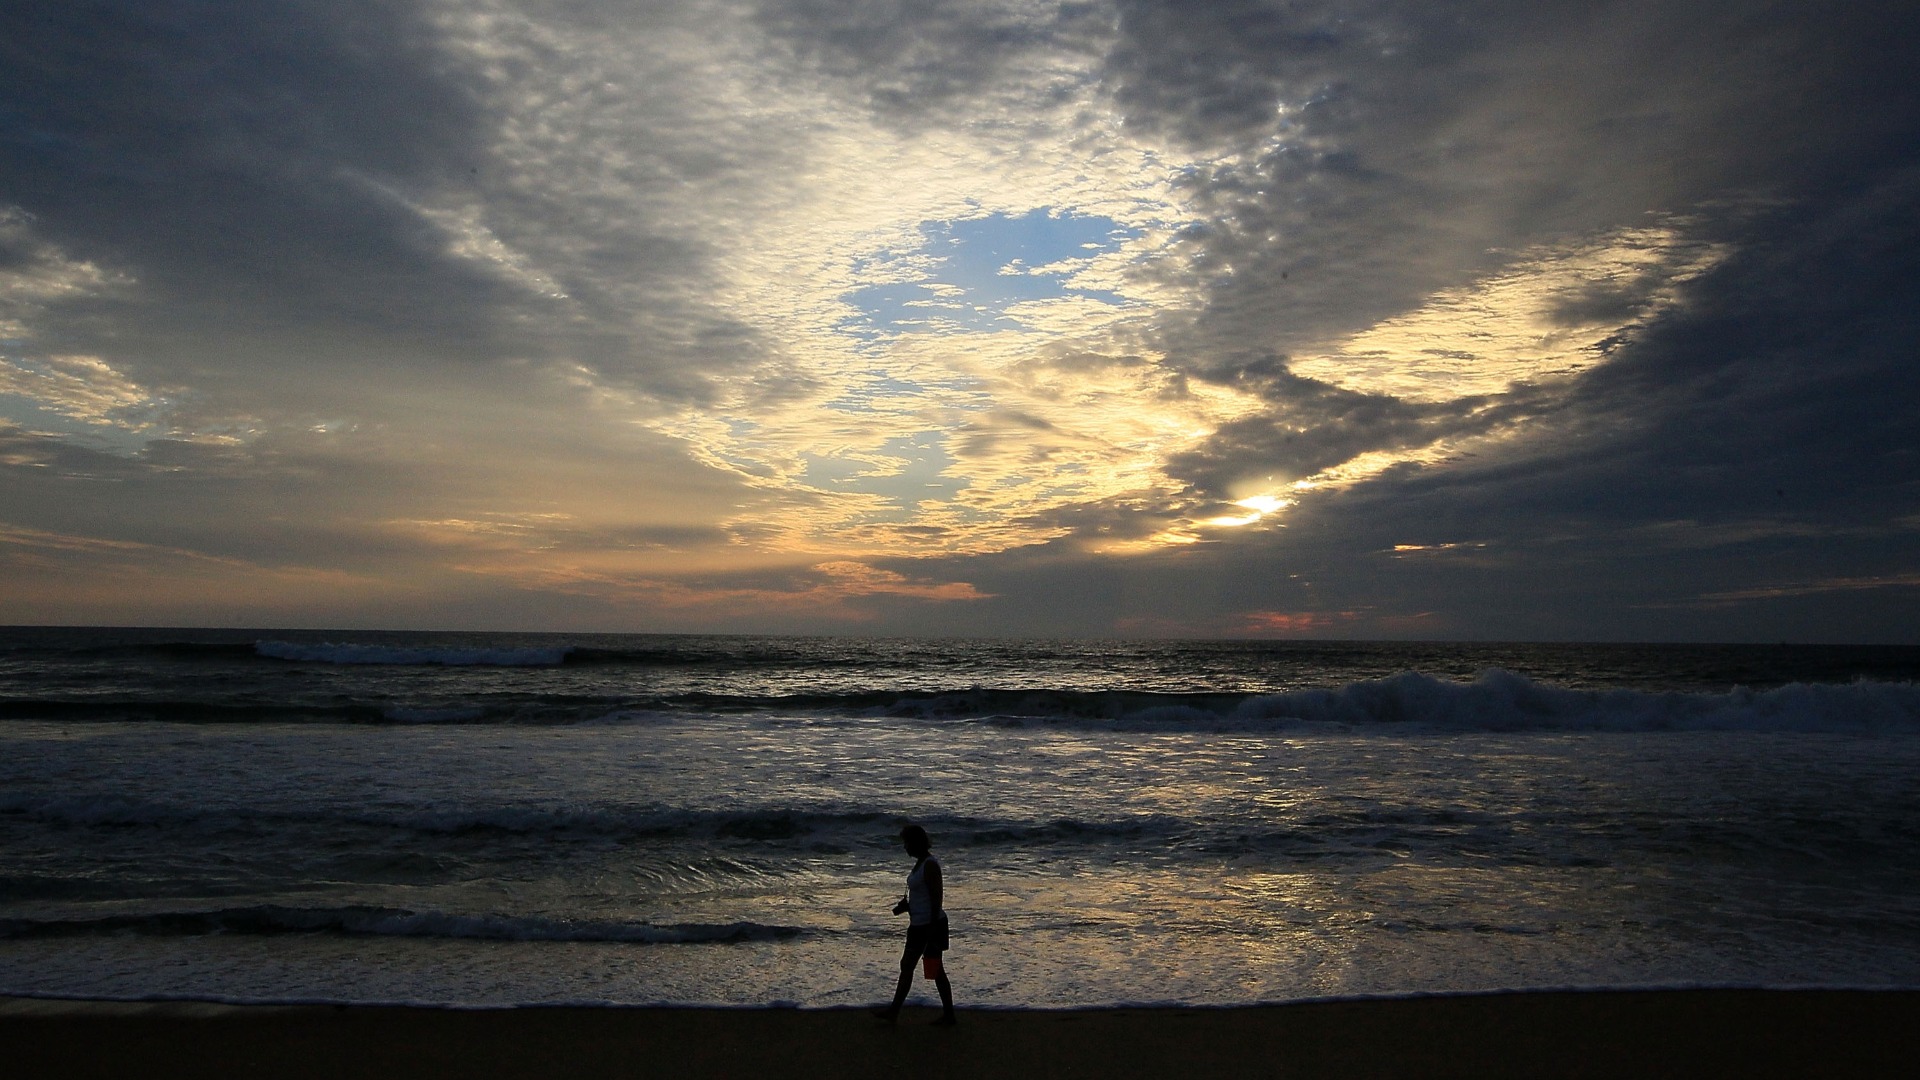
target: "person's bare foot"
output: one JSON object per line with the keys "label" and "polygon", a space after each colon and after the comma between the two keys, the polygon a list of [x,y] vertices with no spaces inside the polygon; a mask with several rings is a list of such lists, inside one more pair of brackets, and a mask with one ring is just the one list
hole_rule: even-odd
{"label": "person's bare foot", "polygon": [[950,1027],[957,1025],[957,1019],[952,1013],[947,1013],[942,1015],[931,1022],[931,1026]]}
{"label": "person's bare foot", "polygon": [[889,1008],[876,1008],[871,1011],[873,1016],[877,1019],[890,1024],[897,1020],[897,1011]]}

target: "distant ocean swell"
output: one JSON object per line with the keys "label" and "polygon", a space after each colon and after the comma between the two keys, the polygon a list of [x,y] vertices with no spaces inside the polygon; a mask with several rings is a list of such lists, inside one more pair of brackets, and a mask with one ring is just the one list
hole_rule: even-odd
{"label": "distant ocean swell", "polygon": [[496,666],[551,666],[563,663],[574,650],[571,646],[536,648],[437,647],[433,648],[408,647],[368,644],[305,644],[280,641],[261,641],[254,647],[257,655],[270,659],[315,663],[386,665]]}
{"label": "distant ocean swell", "polygon": [[[269,639],[251,643],[221,642],[145,642],[76,647],[17,646],[0,652],[18,655],[42,655],[61,658],[156,658],[178,663],[255,661],[367,666],[486,667],[542,667],[596,665],[661,666],[704,666],[807,665],[811,661],[770,652],[765,654],[659,647],[602,648],[567,644],[532,646],[413,646],[341,642],[299,642]],[[849,658],[837,657],[834,663],[844,666]]]}
{"label": "distant ocean swell", "polygon": [[802,928],[746,922],[722,924],[655,924],[597,920],[548,919],[530,916],[470,915],[367,906],[304,908],[266,905],[201,911],[176,911],[62,920],[0,919],[0,940],[111,935],[192,936],[215,934],[336,934],[505,941],[606,942],[649,944],[704,944],[791,939],[808,932]]}
{"label": "distant ocean swell", "polygon": [[1268,731],[1340,729],[1358,732],[1686,731],[1873,732],[1920,731],[1920,685],[1908,682],[1799,683],[1768,689],[1697,693],[1564,689],[1494,668],[1469,682],[1455,682],[1410,672],[1335,688],[1259,694],[1000,688],[757,695],[713,693],[607,696],[527,693],[447,701],[286,703],[78,698],[0,700],[0,718],[69,721],[260,722],[321,722],[387,724],[512,724],[655,723],[690,714],[776,714],[808,723],[887,719],[983,723],[1014,727],[1036,724],[1088,726],[1120,731],[1241,730]]}

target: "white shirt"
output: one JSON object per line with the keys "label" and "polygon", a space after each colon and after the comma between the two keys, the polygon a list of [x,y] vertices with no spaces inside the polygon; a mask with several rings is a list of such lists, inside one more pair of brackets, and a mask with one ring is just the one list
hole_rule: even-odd
{"label": "white shirt", "polygon": [[925,880],[926,867],[940,868],[940,864],[936,857],[930,855],[925,859],[919,862],[907,878],[910,924],[915,926],[926,925],[933,921],[935,913],[931,893]]}

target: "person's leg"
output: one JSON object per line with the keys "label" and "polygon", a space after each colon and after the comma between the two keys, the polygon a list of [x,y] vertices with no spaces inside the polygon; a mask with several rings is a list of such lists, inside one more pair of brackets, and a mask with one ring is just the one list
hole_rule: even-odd
{"label": "person's leg", "polygon": [[874,1011],[874,1016],[890,1021],[896,1018],[910,989],[914,967],[921,955],[921,950],[910,937],[909,946],[901,958],[900,973],[892,1002],[888,1007]]}
{"label": "person's leg", "polygon": [[956,1023],[951,985],[944,967],[944,952],[949,948],[949,924],[946,916],[943,912],[941,916],[932,926],[926,948],[927,974],[932,977],[938,989],[943,1007],[942,1015],[935,1023],[945,1026]]}
{"label": "person's leg", "polygon": [[934,1022],[943,1025],[950,1025],[956,1022],[951,985],[943,964],[943,958],[939,958],[940,962],[936,966],[935,982],[943,1007],[942,1015]]}
{"label": "person's leg", "polygon": [[897,1015],[901,1009],[909,992],[913,976],[914,966],[919,958],[910,955],[902,959],[900,972],[893,1000],[889,1009],[890,1014]]}

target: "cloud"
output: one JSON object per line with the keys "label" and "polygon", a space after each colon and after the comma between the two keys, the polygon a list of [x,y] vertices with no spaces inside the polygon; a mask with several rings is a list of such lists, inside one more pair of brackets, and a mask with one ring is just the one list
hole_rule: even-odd
{"label": "cloud", "polygon": [[0,571],[7,575],[9,615],[25,625],[85,618],[104,623],[127,619],[162,620],[169,616],[237,626],[262,610],[297,611],[303,606],[350,600],[366,602],[396,587],[373,576],[328,568],[261,565],[189,549],[0,525]]}
{"label": "cloud", "polygon": [[1526,253],[1492,278],[1434,293],[1416,310],[1374,325],[1341,341],[1330,355],[1292,357],[1287,367],[1295,374],[1348,389],[1414,402],[1436,402],[1507,391],[1517,384],[1565,378],[1601,363],[1677,301],[1679,286],[1706,271],[1726,253],[1716,244],[1685,240],[1678,226],[1623,229],[1587,242]]}
{"label": "cloud", "polygon": [[[1913,178],[1898,170],[1848,198],[1774,211],[1750,222],[1737,255],[1681,287],[1676,303],[1596,367],[1558,389],[1552,410],[1452,461],[1381,474],[1359,487],[1302,495],[1284,534],[1250,535],[1215,565],[1251,567],[1265,559],[1308,568],[1337,605],[1390,594],[1403,606],[1436,610],[1460,631],[1496,636],[1754,637],[1819,634],[1847,640],[1898,639],[1903,616],[1896,589],[1872,604],[1838,599],[1879,589],[1814,588],[1809,582],[1899,583],[1917,567],[1907,520],[1920,493],[1920,455],[1905,419],[1920,394],[1904,345],[1916,332],[1913,301],[1920,274],[1906,247]],[[1436,549],[1446,556],[1399,568],[1355,552]],[[1811,605],[1753,622],[1756,605],[1796,597]],[[1711,595],[1719,619],[1678,615],[1674,606]]]}
{"label": "cloud", "polygon": [[[1310,3],[1122,4],[1119,39],[1102,74],[1133,130],[1166,134],[1207,158],[1186,180],[1202,217],[1187,234],[1193,270],[1209,278],[1209,302],[1190,332],[1208,344],[1254,332],[1287,355],[1418,308],[1426,297],[1509,266],[1515,253],[1632,225],[1647,211],[1697,211],[1714,200],[1790,185],[1809,172],[1840,167],[1891,131],[1877,106],[1896,66],[1881,34],[1900,32],[1912,17],[1880,4],[1835,23],[1797,4],[1759,12],[1643,3],[1413,5]],[[1849,52],[1863,63],[1844,72],[1808,61],[1840,62]]]}
{"label": "cloud", "polygon": [[1260,636],[1272,634],[1285,635],[1324,636],[1344,624],[1350,623],[1359,617],[1357,612],[1339,612],[1335,613],[1256,611],[1247,613],[1243,617],[1245,633]]}
{"label": "cloud", "polygon": [[1719,593],[1831,628],[1843,603],[1892,627],[1887,588],[1758,597],[1778,583],[1898,579],[1911,572],[1915,494],[1916,88],[1908,70],[1920,19],[1910,4],[1691,6],[1652,2],[996,0],[329,3],[159,2],[99,7],[15,6],[0,14],[0,510],[10,528],[233,560],[263,611],[321,610],[303,585],[274,607],[272,574],[339,573],[395,582],[393,603],[357,592],[368,618],[506,620],[753,627],[758,616],[884,628],[1221,633],[1718,634],[1741,624],[1649,605]]}
{"label": "cloud", "polygon": [[18,341],[28,335],[28,323],[57,301],[100,291],[122,282],[92,263],[72,259],[54,245],[36,235],[33,217],[18,207],[0,204],[0,338]]}
{"label": "cloud", "polygon": [[91,424],[140,427],[146,426],[135,418],[163,406],[165,400],[137,384],[96,356],[51,356],[37,361],[9,360],[0,365],[0,394],[16,395],[43,410]]}
{"label": "cloud", "polygon": [[1830,579],[1796,582],[1703,594],[1699,599],[1706,602],[1742,601],[1814,595],[1833,592],[1920,587],[1920,572],[1895,575]]}
{"label": "cloud", "polygon": [[874,601],[934,602],[938,603],[975,602],[992,598],[967,582],[931,580],[851,561],[834,561],[772,573],[763,571],[659,577],[650,575],[647,561],[612,558],[603,551],[505,562],[467,562],[454,567],[462,573],[500,580],[517,589],[546,594],[561,593],[615,606],[645,605],[659,625],[682,630],[725,627],[749,618],[761,626],[780,625],[790,629],[817,627],[822,620],[832,623],[872,623],[883,613]]}
{"label": "cloud", "polygon": [[462,95],[432,75],[431,42],[423,27],[389,4],[332,5],[174,4],[16,9],[6,28],[5,94],[12,112],[3,168],[8,199],[27,208],[59,246],[132,275],[165,310],[164,327],[188,335],[216,316],[236,328],[294,327],[309,321],[399,332],[424,324],[472,340],[478,290],[440,275],[428,236],[404,213],[355,189],[353,174],[386,175],[428,182],[466,171],[477,116]]}
{"label": "cloud", "polygon": [[[1030,114],[1035,105],[1074,99],[1085,84],[1084,60],[1109,34],[1111,16],[1095,4],[991,0],[951,3],[934,0],[862,0],[852,4],[823,0],[770,0],[757,6],[756,20],[778,50],[864,103],[881,125],[898,128],[939,119],[978,120],[981,98],[1003,97],[1005,104],[991,113]],[[1005,115],[992,115],[993,122],[1009,123]]]}

